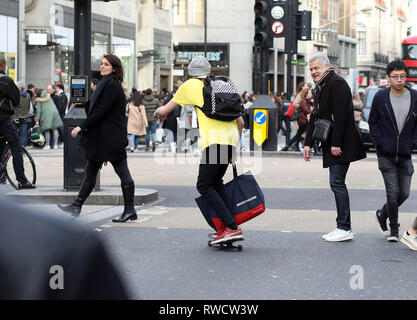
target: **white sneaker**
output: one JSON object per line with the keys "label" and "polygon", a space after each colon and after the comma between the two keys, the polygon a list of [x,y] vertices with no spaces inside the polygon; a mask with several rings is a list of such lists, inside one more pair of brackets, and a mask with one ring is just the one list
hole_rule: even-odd
{"label": "white sneaker", "polygon": [[56,145],[54,145],[53,149],[58,149],[58,146]]}
{"label": "white sneaker", "polygon": [[50,148],[51,150],[50,145],[45,145],[43,148],[43,150],[50,150]]}
{"label": "white sneaker", "polygon": [[325,238],[326,241],[331,242],[337,242],[351,240],[353,239],[353,234],[351,230],[347,231],[340,229],[336,229],[334,233],[331,235]]}
{"label": "white sneaker", "polygon": [[407,234],[407,231],[405,231],[400,241],[411,249],[415,251],[417,251],[417,234]]}
{"label": "white sneaker", "polygon": [[323,235],[322,238],[322,239],[326,240],[326,238],[332,235],[334,234],[332,233],[335,233],[338,229],[337,228],[332,231],[328,233]]}

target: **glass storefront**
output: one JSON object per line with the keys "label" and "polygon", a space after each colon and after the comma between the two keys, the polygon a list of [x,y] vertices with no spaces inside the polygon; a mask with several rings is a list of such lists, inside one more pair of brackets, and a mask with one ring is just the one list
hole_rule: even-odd
{"label": "glass storefront", "polygon": [[[110,35],[104,33],[92,32],[91,62],[92,76],[96,78],[99,73],[102,57],[107,53],[112,52],[118,56],[121,60],[124,68],[125,73],[124,86],[130,89],[134,86],[134,77],[135,73],[134,66],[134,40],[126,39],[117,37],[113,37],[112,51],[110,48]],[[70,77],[73,73],[74,61],[74,29],[60,26],[55,26],[55,35],[56,41],[59,45],[55,53],[55,83],[62,83],[68,88]]]}
{"label": "glass storefront", "polygon": [[0,55],[4,56],[7,64],[6,69],[6,74],[11,77],[15,81],[19,79],[16,79],[17,73],[17,49],[18,45],[17,41],[18,37],[18,23],[17,18],[1,15],[0,16]]}
{"label": "glass storefront", "polygon": [[70,77],[73,73],[74,41],[74,31],[73,29],[60,26],[55,26],[55,38],[57,38],[56,42],[60,44],[57,48],[55,55],[55,76],[54,83],[63,83],[66,89],[69,85]]}
{"label": "glass storefront", "polygon": [[113,48],[112,52],[120,58],[123,66],[124,72],[124,81],[123,86],[129,89],[129,92],[134,86],[135,65],[134,62],[134,40],[126,39],[125,38],[113,37],[113,41],[112,44]]}

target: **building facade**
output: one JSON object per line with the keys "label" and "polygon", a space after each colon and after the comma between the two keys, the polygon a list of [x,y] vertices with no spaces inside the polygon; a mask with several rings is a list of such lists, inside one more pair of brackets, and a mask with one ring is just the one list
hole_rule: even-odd
{"label": "building facade", "polygon": [[138,31],[138,38],[137,55],[138,67],[137,71],[138,75],[138,89],[143,90],[150,88],[158,91],[163,90],[172,91],[172,16],[173,0],[139,0]]}
{"label": "building facade", "polygon": [[16,81],[18,76],[19,68],[19,41],[18,43],[19,35],[19,0],[2,0],[0,3],[0,55],[5,57],[7,62],[6,71],[7,75]]}
{"label": "building facade", "polygon": [[361,87],[366,87],[370,85],[386,84],[385,71],[388,62],[394,59],[401,58],[402,54],[401,49],[401,42],[406,37],[411,25],[411,1],[407,0],[362,0],[357,12],[357,36],[358,42],[357,61],[358,69],[360,74],[359,83]]}
{"label": "building facade", "polygon": [[[26,7],[24,36],[26,43],[26,70],[25,77],[26,83],[32,83],[39,87],[44,87],[49,83],[62,83],[68,87],[70,77],[73,73],[74,55],[74,1],[58,0],[33,0],[30,8]],[[103,55],[112,52],[121,58],[125,73],[125,80],[123,85],[128,88],[135,87],[137,80],[135,52],[136,46],[138,6],[136,0],[125,0],[113,2],[92,1],[91,39],[91,71],[92,77],[100,78],[100,66]]]}

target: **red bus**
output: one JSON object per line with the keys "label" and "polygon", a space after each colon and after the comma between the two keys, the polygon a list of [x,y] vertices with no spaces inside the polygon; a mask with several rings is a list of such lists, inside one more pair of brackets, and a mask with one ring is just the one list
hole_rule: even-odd
{"label": "red bus", "polygon": [[416,82],[417,84],[417,35],[413,36],[410,36],[406,38],[402,41],[402,60],[406,64],[408,69],[407,82]]}

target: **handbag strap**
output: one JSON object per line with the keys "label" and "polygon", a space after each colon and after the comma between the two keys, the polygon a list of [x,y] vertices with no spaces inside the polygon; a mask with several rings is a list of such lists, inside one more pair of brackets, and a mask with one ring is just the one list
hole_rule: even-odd
{"label": "handbag strap", "polygon": [[233,171],[233,179],[237,179],[237,172],[236,163],[232,163]]}
{"label": "handbag strap", "polygon": [[234,162],[232,165],[233,169],[233,174],[235,180],[237,177],[238,177],[236,164]]}

